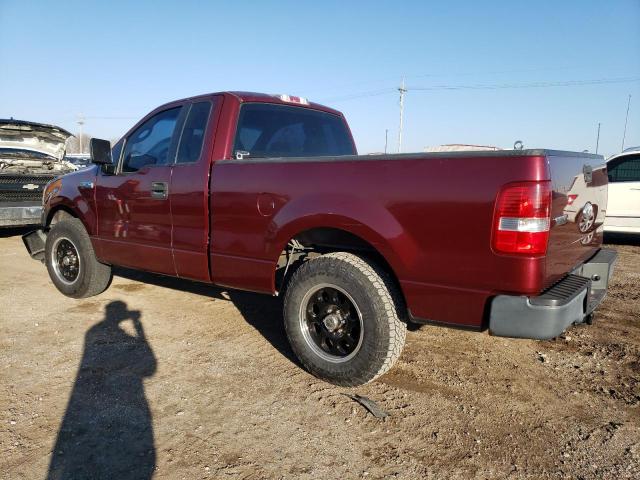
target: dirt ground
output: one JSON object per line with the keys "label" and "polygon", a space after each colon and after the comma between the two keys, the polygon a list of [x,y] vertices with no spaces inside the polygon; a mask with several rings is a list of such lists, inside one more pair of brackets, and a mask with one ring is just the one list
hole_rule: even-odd
{"label": "dirt ground", "polygon": [[[114,479],[135,478],[349,479],[354,478],[531,478],[640,479],[640,241],[615,246],[621,254],[610,291],[592,327],[574,327],[558,339],[543,342],[497,338],[485,334],[427,326],[409,332],[404,353],[393,370],[372,384],[351,390],[335,387],[311,377],[296,364],[283,333],[279,299],[120,270],[108,292],[88,300],[74,300],[61,296],[51,284],[44,266],[28,258],[17,231],[0,232],[0,477],[8,479],[85,478],[101,475]],[[369,397],[390,414],[386,419],[377,419],[343,393],[356,393]],[[64,475],[47,474],[52,466]]]}

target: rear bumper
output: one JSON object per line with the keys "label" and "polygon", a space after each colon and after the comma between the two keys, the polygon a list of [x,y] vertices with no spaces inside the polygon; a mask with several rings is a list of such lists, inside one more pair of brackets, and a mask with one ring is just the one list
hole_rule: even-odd
{"label": "rear bumper", "polygon": [[0,227],[13,226],[30,225],[39,224],[41,220],[42,209],[41,205],[28,204],[24,205],[0,204]]}
{"label": "rear bumper", "polygon": [[572,324],[583,323],[604,298],[617,256],[615,250],[601,249],[596,255],[537,297],[498,295],[491,302],[489,322],[489,330],[492,335],[518,338],[547,339],[556,337]]}

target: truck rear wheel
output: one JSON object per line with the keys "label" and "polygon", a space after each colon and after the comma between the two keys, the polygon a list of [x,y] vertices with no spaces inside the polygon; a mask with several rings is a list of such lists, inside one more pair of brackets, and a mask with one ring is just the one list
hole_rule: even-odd
{"label": "truck rear wheel", "polygon": [[354,254],[343,252],[337,252],[324,255],[308,261],[299,267],[288,284],[284,301],[285,328],[292,348],[304,367],[314,375],[333,384],[344,386],[362,385],[373,380],[388,371],[399,357],[406,337],[406,325],[401,321],[403,304],[398,291],[388,275],[376,265]]}
{"label": "truck rear wheel", "polygon": [[89,237],[81,221],[76,218],[69,217],[53,225],[47,236],[45,244],[45,260],[48,272],[52,281],[61,293],[72,298],[84,298],[96,295],[103,292],[110,284],[112,277],[111,266],[98,262]]}

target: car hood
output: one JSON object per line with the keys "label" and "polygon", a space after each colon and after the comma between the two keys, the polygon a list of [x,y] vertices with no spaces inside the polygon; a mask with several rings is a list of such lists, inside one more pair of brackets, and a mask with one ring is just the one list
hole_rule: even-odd
{"label": "car hood", "polygon": [[10,149],[32,151],[47,155],[57,160],[61,160],[64,156],[66,145],[66,140],[73,135],[65,130],[56,126],[17,120],[4,120],[0,119],[0,149]]}

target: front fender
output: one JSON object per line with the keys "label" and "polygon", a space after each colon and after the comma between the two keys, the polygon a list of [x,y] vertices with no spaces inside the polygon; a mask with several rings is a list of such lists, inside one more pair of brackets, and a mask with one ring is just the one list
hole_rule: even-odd
{"label": "front fender", "polygon": [[60,210],[66,210],[82,222],[90,236],[96,235],[97,221],[95,203],[95,167],[72,173],[57,178],[54,182],[50,183],[44,193],[43,221],[48,226],[56,212]]}

